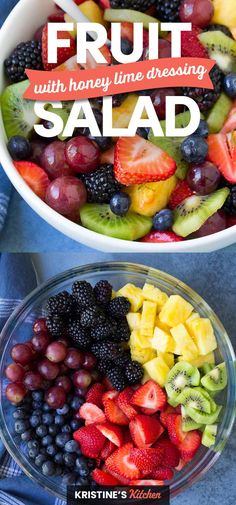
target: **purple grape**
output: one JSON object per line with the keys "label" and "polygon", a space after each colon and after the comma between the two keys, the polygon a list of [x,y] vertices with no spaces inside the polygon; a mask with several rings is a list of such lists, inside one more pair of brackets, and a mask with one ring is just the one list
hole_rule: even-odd
{"label": "purple grape", "polygon": [[76,212],[86,203],[87,199],[87,194],[86,189],[82,181],[72,176],[62,176],[51,182],[46,192],[46,197],[45,199],[47,204],[56,211],[63,215],[68,216]]}
{"label": "purple grape", "polygon": [[200,164],[196,164],[191,166],[188,172],[187,179],[188,185],[189,183],[190,188],[198,194],[203,196],[209,194],[213,192],[218,188],[220,181],[221,177],[220,172],[216,166],[210,162],[206,161],[206,162]]}
{"label": "purple grape", "polygon": [[194,238],[198,238],[210,235],[221,231],[227,228],[227,221],[224,212],[220,211],[218,211],[209,218],[198,231],[194,233]]}
{"label": "purple grape", "polygon": [[73,174],[73,170],[69,166],[66,160],[65,152],[66,148],[66,144],[59,140],[57,140],[47,145],[43,152],[41,156],[41,165],[45,170],[51,179],[55,179],[62,176],[68,176]]}

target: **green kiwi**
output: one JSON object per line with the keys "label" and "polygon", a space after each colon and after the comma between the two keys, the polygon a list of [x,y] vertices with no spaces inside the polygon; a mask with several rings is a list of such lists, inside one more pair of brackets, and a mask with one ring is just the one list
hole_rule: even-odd
{"label": "green kiwi", "polygon": [[205,375],[202,377],[201,382],[202,384],[207,390],[212,391],[220,391],[224,389],[227,385],[227,377],[226,366],[224,362],[220,364],[219,364]]}
{"label": "green kiwi", "polygon": [[187,387],[180,393],[176,399],[176,400],[180,404],[186,407],[189,406],[203,412],[210,413],[211,411],[211,407],[210,403],[202,392],[201,389],[203,388],[193,388]]}
{"label": "green kiwi", "polygon": [[209,372],[214,368],[214,365],[209,363],[204,363],[200,368],[201,373],[204,375],[205,375]]}
{"label": "green kiwi", "polygon": [[201,443],[206,447],[211,447],[215,444],[218,426],[213,424],[214,425],[207,425],[204,430]]}
{"label": "green kiwi", "polygon": [[186,411],[187,415],[191,417],[195,422],[201,424],[208,425],[214,424],[218,418],[222,408],[222,406],[217,405],[215,412],[208,414],[200,411],[191,407],[186,407]]}
{"label": "green kiwi", "polygon": [[231,99],[224,93],[221,93],[221,95],[213,106],[207,118],[207,121],[210,133],[217,133],[220,131],[224,124],[232,107],[233,103]]}
{"label": "green kiwi", "polygon": [[213,413],[216,411],[217,406],[213,398],[212,397],[212,393],[210,394],[204,389],[200,387],[196,387],[195,390],[200,390],[201,392],[205,397],[208,402],[209,402],[210,406],[210,412]]}
{"label": "green kiwi", "polygon": [[33,130],[34,125],[41,120],[35,115],[34,108],[35,102],[31,100],[27,100],[22,97],[29,85],[29,81],[26,80],[6,87],[1,97],[1,106],[2,116],[6,134],[8,138],[16,135],[20,135],[29,138]]}
{"label": "green kiwi", "polygon": [[202,425],[198,423],[197,423],[190,417],[188,415],[184,406],[181,406],[182,424],[182,429],[184,432],[193,431],[191,430],[201,429]]}
{"label": "green kiwi", "polygon": [[[155,18],[144,13],[140,12],[136,10],[126,9],[106,9],[104,13],[104,19],[105,21],[114,22],[121,22],[138,23],[136,22],[143,23],[143,28],[149,29],[149,23],[156,23],[160,24],[160,22]],[[166,34],[166,32],[161,32],[162,36]]]}
{"label": "green kiwi", "polygon": [[136,240],[142,237],[151,231],[152,225],[152,219],[148,217],[139,215],[130,211],[124,216],[120,216],[116,215],[110,210],[110,206],[106,204],[85,204],[80,211],[80,217],[83,226],[95,232],[115,238],[126,240]]}
{"label": "green kiwi", "polygon": [[183,237],[187,237],[199,229],[206,221],[210,217],[218,211],[223,205],[229,194],[229,188],[222,188],[207,196],[194,195],[186,199],[180,204],[176,208],[174,212],[174,218],[173,231],[177,234]]}
{"label": "green kiwi", "polygon": [[220,69],[225,73],[234,72],[236,71],[236,41],[226,35],[221,31],[207,31],[202,33],[198,36],[201,42],[207,50],[210,58],[215,60]]}
{"label": "green kiwi", "polygon": [[195,386],[199,385],[200,379],[200,374],[197,368],[190,364],[186,362],[178,362],[170,371],[167,377],[167,381],[165,386],[168,396],[176,402],[178,395],[182,392],[184,388],[195,385]]}

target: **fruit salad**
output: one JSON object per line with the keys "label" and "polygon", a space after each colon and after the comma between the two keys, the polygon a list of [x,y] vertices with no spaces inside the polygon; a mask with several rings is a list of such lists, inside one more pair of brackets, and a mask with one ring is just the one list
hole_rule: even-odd
{"label": "fruit salad", "polygon": [[[172,242],[207,236],[236,224],[236,27],[236,9],[234,0],[98,0],[75,1],[81,11],[92,22],[102,23],[107,29],[109,38],[110,23],[121,22],[122,30],[122,52],[129,55],[133,47],[133,22],[142,22],[144,27],[144,48],[142,59],[148,59],[148,27],[150,22],[191,22],[193,29],[189,32],[182,32],[182,57],[211,58],[216,62],[210,74],[214,86],[213,90],[187,87],[144,90],[140,92],[113,95],[113,126],[117,128],[127,128],[140,94],[150,96],[163,131],[166,126],[165,100],[167,96],[183,95],[192,98],[199,106],[202,116],[197,130],[190,137],[156,137],[150,128],[138,128],[135,137],[93,137],[88,128],[76,128],[72,138],[59,137],[46,139],[37,135],[33,127],[39,119],[34,114],[34,103],[21,98],[28,85],[25,69],[48,70],[77,70],[81,67],[76,63],[76,29],[69,34],[70,47],[58,49],[58,64],[48,64],[47,45],[48,29],[46,24],[38,29],[31,41],[22,41],[9,56],[4,63],[7,85],[2,95],[1,106],[5,129],[8,139],[8,149],[14,161],[15,167],[33,191],[53,209],[70,220],[94,232],[118,239],[148,242]],[[159,40],[159,58],[171,56],[170,34],[166,33]],[[180,128],[188,125],[190,117],[189,112],[180,106],[176,111],[176,126]],[[90,99],[98,126],[102,126],[102,98]],[[48,22],[74,21],[55,5],[55,11],[48,17]],[[57,112],[66,124],[71,109],[71,102],[67,102]],[[116,65],[109,48],[106,44],[102,49],[108,65]],[[83,68],[95,68],[97,63],[90,56]],[[43,120],[44,127],[50,129],[53,123]]]}
{"label": "fruit salad", "polygon": [[11,350],[12,361],[7,367],[5,373],[9,381],[5,391],[7,399],[15,406],[13,410],[15,436],[25,443],[27,456],[35,467],[46,477],[61,476],[63,485],[70,484],[95,486],[138,485],[160,485],[171,482],[177,472],[190,462],[201,448],[214,448],[222,410],[220,393],[227,387],[227,373],[225,363],[215,363],[217,343],[211,321],[202,317],[186,299],[174,293],[169,296],[154,285],[145,282],[142,288],[128,283],[115,292],[108,280],[100,280],[94,287],[86,281],[74,281],[71,292],[63,291],[49,298],[46,304],[43,317],[34,321],[32,340],[15,344]]}

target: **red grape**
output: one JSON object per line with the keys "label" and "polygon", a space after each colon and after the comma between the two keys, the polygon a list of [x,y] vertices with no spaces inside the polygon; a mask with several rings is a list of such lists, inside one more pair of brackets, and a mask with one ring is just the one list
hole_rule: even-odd
{"label": "red grape", "polygon": [[81,397],[85,398],[86,395],[88,391],[88,387],[84,388],[79,388],[77,387],[75,391],[76,394]]}
{"label": "red grape", "polygon": [[84,357],[83,353],[82,353],[76,349],[72,348],[69,348],[68,351],[66,358],[64,361],[65,365],[69,367],[71,369],[78,369],[82,366],[84,358]]}
{"label": "red grape", "polygon": [[73,170],[70,167],[66,159],[66,153],[65,155],[66,147],[66,143],[59,140],[57,140],[47,145],[43,152],[41,156],[41,165],[45,170],[51,179],[54,179],[59,177],[73,174]]}
{"label": "red grape", "polygon": [[179,14],[181,22],[187,22],[192,23],[196,26],[203,28],[207,26],[210,22],[214,12],[213,4],[211,0],[183,0],[180,6]]}
{"label": "red grape", "polygon": [[48,380],[52,380],[56,378],[58,375],[60,370],[59,365],[50,361],[46,358],[43,359],[43,360],[38,363],[38,370],[39,372],[42,376],[43,377]]}
{"label": "red grape", "polygon": [[21,402],[24,398],[27,392],[25,386],[21,383],[9,383],[6,389],[6,395],[9,401],[12,403],[16,404]]}
{"label": "red grape", "polygon": [[47,189],[45,198],[48,205],[56,211],[63,215],[67,216],[74,212],[78,211],[87,201],[87,192],[83,182],[75,177],[71,176],[62,176],[51,182]]}
{"label": "red grape", "polygon": [[198,238],[210,235],[221,231],[227,228],[227,220],[225,215],[222,211],[218,211],[206,221],[200,229],[193,234],[193,238]]}
{"label": "red grape", "polygon": [[[171,57],[171,42],[165,39],[161,39],[160,37],[159,42],[159,58],[167,58]],[[145,46],[142,59],[145,60],[149,59],[149,48]]]}
{"label": "red grape", "polygon": [[24,384],[27,389],[31,391],[36,390],[41,388],[43,381],[42,377],[39,372],[35,371],[29,371],[31,372],[27,372],[24,379]]}
{"label": "red grape", "polygon": [[[166,115],[166,97],[169,96],[176,96],[176,90],[172,88],[161,88],[154,90],[151,95],[151,99],[159,119],[165,119]],[[176,108],[176,115],[181,110],[179,105],[177,105]]]}
{"label": "red grape", "polygon": [[30,160],[40,166],[42,153],[46,146],[47,146],[47,142],[45,140],[39,139],[33,139],[31,142],[31,151]]}
{"label": "red grape", "polygon": [[97,360],[95,356],[91,353],[87,353],[84,355],[83,368],[87,370],[91,370],[95,369],[97,362]]}
{"label": "red grape", "polygon": [[86,370],[82,370],[84,369],[77,371],[73,376],[73,380],[75,387],[82,388],[86,388],[90,385],[92,381],[92,377],[90,373]]}
{"label": "red grape", "polygon": [[45,355],[49,360],[53,362],[58,363],[62,361],[66,358],[67,353],[67,349],[65,345],[61,342],[53,342],[47,347]]}
{"label": "red grape", "polygon": [[77,136],[68,141],[66,147],[66,158],[71,168],[77,173],[88,173],[94,171],[98,167],[100,155],[100,151],[98,145],[88,138],[84,136]]}
{"label": "red grape", "polygon": [[32,340],[32,344],[33,348],[36,352],[40,352],[44,353],[46,350],[49,344],[50,340],[49,336],[45,333],[41,333],[43,334],[37,334],[33,336]]}
{"label": "red grape", "polygon": [[215,165],[210,162],[206,161],[205,163],[192,165],[189,170],[187,176],[187,181],[191,189],[200,195],[206,195],[215,191],[219,185],[221,177],[220,171]]}
{"label": "red grape", "polygon": [[60,374],[65,375],[63,374],[68,373],[69,369],[70,368],[66,365],[64,364],[66,363],[60,363],[59,368],[60,366]]}
{"label": "red grape", "polygon": [[33,331],[35,334],[42,333],[47,333],[48,330],[47,329],[46,320],[43,318],[41,318],[36,320],[33,326]]}
{"label": "red grape", "polygon": [[65,376],[60,376],[56,378],[55,383],[57,386],[61,386],[66,392],[67,393],[71,390],[72,386],[72,382],[69,377]]}
{"label": "red grape", "polygon": [[5,371],[6,377],[12,382],[22,382],[23,379],[25,374],[25,370],[24,369],[20,364],[13,363],[9,365],[8,365]]}
{"label": "red grape", "polygon": [[63,407],[66,401],[66,393],[64,389],[60,386],[54,386],[47,391],[45,395],[45,400],[50,407],[54,409],[58,409]]}
{"label": "red grape", "polygon": [[68,347],[69,345],[69,340],[64,337],[60,337],[57,341],[58,342],[62,342],[60,343],[64,344],[64,346]]}
{"label": "red grape", "polygon": [[17,344],[12,348],[11,352],[11,356],[13,360],[17,363],[20,363],[21,365],[25,365],[29,363],[32,359],[33,355],[32,351],[28,345],[26,344]]}

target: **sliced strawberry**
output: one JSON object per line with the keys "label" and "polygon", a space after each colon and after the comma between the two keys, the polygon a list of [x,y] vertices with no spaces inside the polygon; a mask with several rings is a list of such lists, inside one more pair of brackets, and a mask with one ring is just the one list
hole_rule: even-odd
{"label": "sliced strawberry", "polygon": [[185,31],[181,32],[181,47],[182,57],[188,57],[205,58],[209,58],[207,51],[201,43],[198,37],[200,31],[197,27],[193,26],[192,25],[192,30],[187,32]]}
{"label": "sliced strawberry", "polygon": [[99,49],[106,61],[106,63],[97,63],[93,56],[92,55],[87,49],[86,53],[86,63],[80,65],[85,69],[90,69],[102,67],[110,65],[112,62],[112,55],[107,45],[105,45],[100,48]]}
{"label": "sliced strawberry", "polygon": [[178,407],[175,408],[169,405],[167,405],[167,406],[160,414],[160,420],[163,426],[167,427],[167,419],[170,414],[179,414],[181,413],[181,409],[182,408]]}
{"label": "sliced strawberry", "polygon": [[134,393],[132,397],[131,402],[133,405],[147,409],[151,409],[152,413],[165,409],[167,399],[165,391],[153,380],[149,380],[143,385],[138,388]]}
{"label": "sliced strawberry", "polygon": [[193,195],[194,193],[189,186],[186,180],[182,180],[184,181],[178,181],[178,182],[175,188],[170,197],[170,199],[168,205],[171,209],[173,209],[188,197]]}
{"label": "sliced strawberry", "polygon": [[64,20],[64,15],[65,15],[64,11],[58,8],[57,9],[57,10],[48,16],[48,22],[53,22],[62,23],[66,20]]}
{"label": "sliced strawberry", "polygon": [[131,436],[136,446],[140,448],[147,448],[154,444],[163,432],[164,430],[157,418],[153,416],[149,416],[140,414],[135,417],[129,424]]}
{"label": "sliced strawberry", "polygon": [[191,461],[194,456],[198,450],[201,444],[202,434],[197,430],[192,430],[194,431],[187,432],[187,433],[183,441],[178,447],[179,448],[181,457],[183,461],[187,462]]}
{"label": "sliced strawberry", "polygon": [[106,421],[106,419],[105,415],[101,409],[92,403],[85,402],[80,408],[79,411],[80,418],[85,419],[86,423],[86,425],[91,424],[98,423],[102,423]]}
{"label": "sliced strawberry", "polygon": [[97,429],[108,439],[114,444],[119,447],[122,445],[123,441],[123,435],[120,427],[112,424],[110,423],[105,423],[97,425]]}
{"label": "sliced strawberry", "polygon": [[120,137],[115,148],[115,161],[114,170],[116,179],[121,183],[125,185],[138,184],[155,181],[164,180],[168,178],[176,172],[176,162],[164,151],[150,142],[137,135],[133,137]]}
{"label": "sliced strawberry", "polygon": [[134,393],[134,391],[131,387],[127,387],[121,392],[117,398],[117,404],[124,413],[130,420],[137,416],[137,412],[134,408],[130,403],[130,401]]}
{"label": "sliced strawberry", "polygon": [[176,471],[180,471],[186,466],[187,462],[185,462],[182,458],[181,460],[180,458],[179,463],[175,468]]}
{"label": "sliced strawberry", "polygon": [[147,448],[143,449],[137,448],[135,448],[131,450],[130,457],[131,461],[142,471],[148,472],[152,472],[157,466],[161,464],[162,458],[164,453],[164,449],[160,448]]}
{"label": "sliced strawberry", "polygon": [[104,385],[100,383],[96,383],[92,385],[88,391],[86,397],[86,402],[88,402],[98,406],[100,408],[102,408],[103,407],[102,398],[105,391]]}
{"label": "sliced strawberry", "polygon": [[117,447],[114,443],[107,439],[108,440],[106,440],[100,455],[102,460],[106,461],[106,460],[117,448]]}
{"label": "sliced strawberry", "polygon": [[[99,4],[100,6],[103,10],[108,9],[111,7],[110,4],[110,0],[99,0]],[[80,0],[77,0],[77,1],[81,1]],[[82,1],[83,1],[85,0],[81,0]]]}
{"label": "sliced strawberry", "polygon": [[163,486],[164,484],[165,483],[161,480],[143,479],[139,480],[141,479],[137,480],[131,480],[129,484],[131,486]]}
{"label": "sliced strawberry", "polygon": [[57,63],[49,63],[48,60],[48,25],[46,24],[43,29],[42,38],[42,58],[43,62],[44,70],[51,70],[57,67],[76,54],[76,43],[75,41],[68,32],[58,32],[57,37],[59,39],[70,39],[70,47],[66,48],[58,48]]}
{"label": "sliced strawberry", "polygon": [[128,479],[121,475],[113,469],[108,469],[105,464],[103,471],[105,471],[115,477],[115,478],[121,482],[121,484],[126,486],[129,485],[129,479]]}
{"label": "sliced strawberry", "polygon": [[97,468],[92,471],[92,477],[94,481],[98,484],[102,486],[116,486],[120,484],[121,484],[121,482],[110,474],[103,471]]}
{"label": "sliced strawberry", "polygon": [[83,455],[92,458],[97,458],[101,451],[106,440],[103,434],[93,425],[83,427],[79,428],[73,435],[73,438],[80,444],[80,448]]}
{"label": "sliced strawberry", "polygon": [[114,161],[115,149],[113,145],[112,147],[108,149],[108,150],[101,153],[100,162],[102,164],[114,164]]}
{"label": "sliced strawberry", "polygon": [[165,243],[178,242],[183,241],[183,238],[179,236],[173,232],[166,232],[152,231],[143,237],[140,241],[141,242],[154,243]]}
{"label": "sliced strawberry", "polygon": [[122,476],[128,479],[135,479],[140,477],[140,472],[136,465],[131,461],[130,455],[133,448],[132,444],[129,443],[118,449],[108,458],[106,462],[106,466],[109,470],[113,470]]}
{"label": "sliced strawberry", "polygon": [[133,43],[133,31],[134,27],[133,23],[126,22],[122,22],[121,25],[121,37],[122,39],[126,39]]}
{"label": "sliced strawberry", "polygon": [[170,414],[167,419],[167,428],[170,440],[174,445],[179,446],[184,440],[186,436],[186,434],[182,429],[182,416],[179,414]]}
{"label": "sliced strawberry", "polygon": [[50,181],[45,171],[40,167],[34,163],[27,161],[13,161],[14,165],[17,170],[21,176],[28,185],[34,192],[37,196],[44,200],[46,191],[50,183]]}
{"label": "sliced strawberry", "polygon": [[168,468],[175,468],[179,463],[180,458],[180,454],[178,449],[168,438],[164,438],[162,439],[157,441],[154,445],[154,447],[160,447],[164,449],[164,453],[162,462],[162,466],[164,466]]}
{"label": "sliced strawberry", "polygon": [[112,423],[120,425],[127,425],[129,424],[129,420],[123,412],[116,403],[115,400],[107,399],[104,404],[104,407],[106,419]]}
{"label": "sliced strawberry", "polygon": [[221,133],[209,135],[208,140],[208,159],[218,167],[220,171],[227,181],[234,184],[236,183],[236,131],[232,131],[231,133],[225,134]]}
{"label": "sliced strawberry", "polygon": [[172,469],[165,467],[157,467],[156,469],[152,471],[151,477],[154,479],[168,481],[166,480],[170,480],[174,477],[174,473]]}
{"label": "sliced strawberry", "polygon": [[119,393],[118,392],[114,390],[109,390],[111,391],[107,391],[103,394],[102,399],[102,400],[103,406],[107,400],[110,399],[112,400],[118,397]]}
{"label": "sliced strawberry", "polygon": [[81,69],[80,65],[77,62],[77,56],[75,55],[65,61],[61,64],[52,69],[52,71],[67,71],[65,70],[73,71]]}

